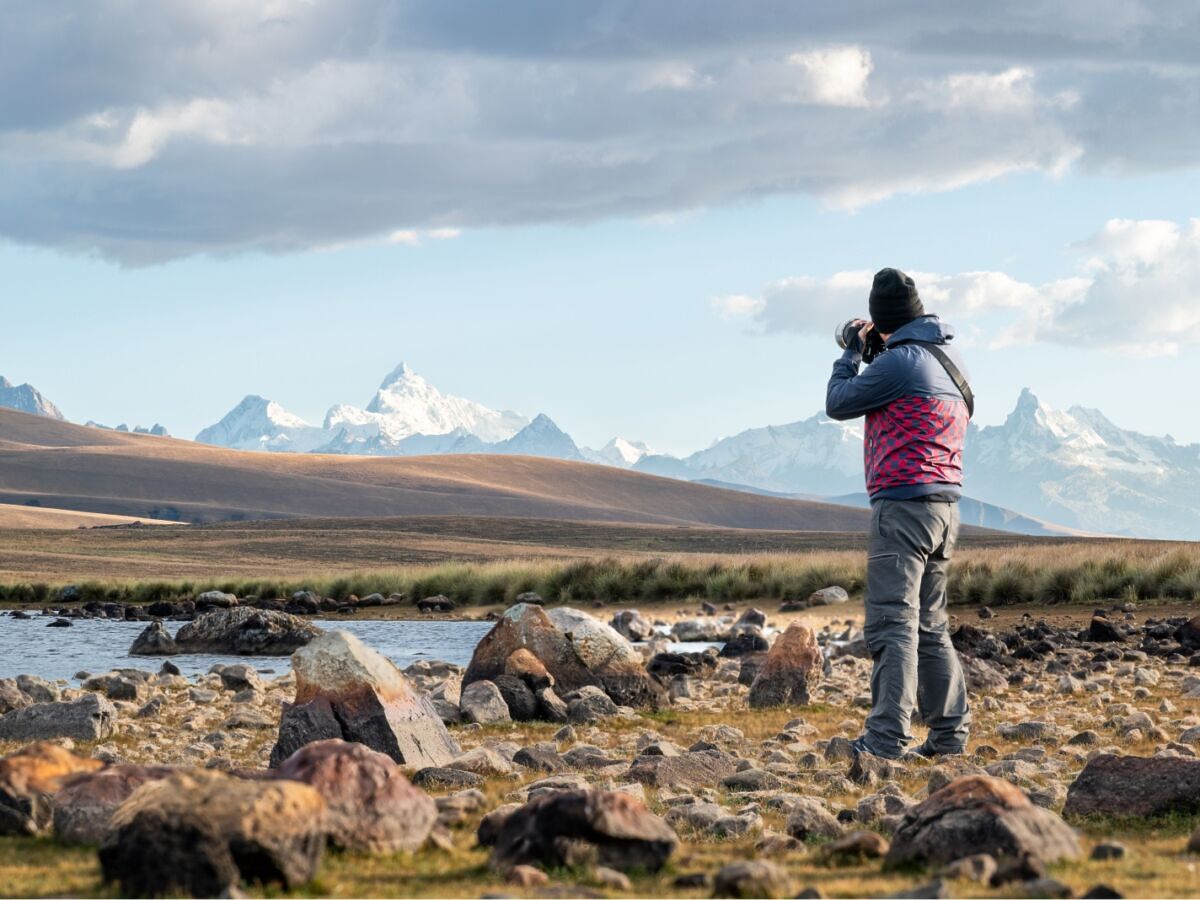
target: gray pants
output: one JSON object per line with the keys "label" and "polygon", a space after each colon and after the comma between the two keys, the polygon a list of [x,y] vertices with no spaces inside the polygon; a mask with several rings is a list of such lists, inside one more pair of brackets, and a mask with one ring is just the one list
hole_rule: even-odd
{"label": "gray pants", "polygon": [[912,739],[908,729],[915,709],[930,730],[928,745],[938,752],[961,752],[966,746],[970,717],[964,676],[948,633],[947,596],[947,571],[959,530],[959,510],[955,502],[874,500],[869,541],[865,610],[865,638],[874,662],[871,684],[873,709],[866,721],[866,744],[875,754],[898,758]]}

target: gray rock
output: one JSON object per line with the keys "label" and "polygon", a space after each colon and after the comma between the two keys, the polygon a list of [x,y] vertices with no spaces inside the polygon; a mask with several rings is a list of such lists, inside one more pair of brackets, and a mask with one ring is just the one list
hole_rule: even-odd
{"label": "gray rock", "polygon": [[585,686],[574,693],[567,704],[568,716],[569,721],[576,724],[585,724],[597,722],[604,718],[619,714],[617,706],[603,690],[594,686]]}
{"label": "gray rock", "polygon": [[229,609],[218,609],[207,613],[181,627],[174,638],[179,653],[224,653],[236,655],[250,655],[279,656],[291,654],[323,633],[320,629],[301,618],[286,613],[243,607]]}
{"label": "gray rock", "polygon": [[462,689],[460,704],[460,709],[465,721],[482,725],[499,724],[511,721],[510,711],[500,690],[494,682],[488,680],[474,681]]}
{"label": "gray rock", "polygon": [[831,586],[814,591],[809,597],[808,602],[810,606],[831,605],[843,603],[849,601],[849,596],[846,590],[839,586]]}
{"label": "gray rock", "polygon": [[742,860],[727,864],[719,870],[714,880],[713,898],[786,898],[794,894],[794,884],[786,869],[768,860]]}
{"label": "gray rock", "polygon": [[641,756],[636,759],[626,775],[627,779],[651,787],[690,791],[713,785],[736,771],[737,762],[733,756],[714,750],[687,752],[675,757],[655,756]]}
{"label": "gray rock", "polygon": [[56,703],[39,703],[9,712],[0,717],[0,740],[33,741],[67,738],[86,741],[104,740],[116,732],[116,709],[106,698],[94,693],[87,693],[76,700]]}
{"label": "gray rock", "polygon": [[266,687],[254,666],[242,663],[231,665],[218,665],[209,670],[219,676],[225,689],[231,691],[240,691],[248,689],[261,692]]}
{"label": "gray rock", "polygon": [[799,797],[791,802],[788,812],[786,830],[789,835],[801,841],[807,841],[815,839],[830,839],[838,837],[843,833],[843,826],[828,810],[823,803],[813,798]]}
{"label": "gray rock", "polygon": [[238,605],[238,598],[232,594],[215,590],[200,593],[195,599],[196,609],[201,611],[215,608],[228,609]]}
{"label": "gray rock", "polygon": [[1190,814],[1200,811],[1200,760],[1182,757],[1129,757],[1104,754],[1092,758],[1069,788],[1063,815],[1079,816],[1100,814],[1104,815],[1150,817],[1170,813]]}

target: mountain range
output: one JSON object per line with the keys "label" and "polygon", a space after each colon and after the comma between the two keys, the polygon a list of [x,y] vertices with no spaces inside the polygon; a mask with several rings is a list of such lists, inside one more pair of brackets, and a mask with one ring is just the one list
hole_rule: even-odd
{"label": "mountain range", "polygon": [[[443,393],[403,363],[390,373],[364,407],[341,404],[330,409],[321,425],[312,425],[265,397],[247,396],[219,422],[201,431],[196,441],[232,449],[373,456],[424,456],[449,454],[522,455],[598,463],[639,472],[768,495],[823,500],[848,506],[862,506],[862,422],[836,422],[820,414],[789,424],[748,429],[681,458],[655,452],[644,444],[618,436],[598,450],[580,447],[544,413],[531,419]],[[1077,406],[1065,411],[1049,408],[1026,388],[1003,425],[970,427],[966,444],[964,521],[1028,534],[1085,533],[1200,540],[1200,445],[1180,445],[1171,436],[1153,437],[1122,429],[1096,410]],[[0,405],[61,420],[55,406],[28,384],[17,388],[0,378]]]}

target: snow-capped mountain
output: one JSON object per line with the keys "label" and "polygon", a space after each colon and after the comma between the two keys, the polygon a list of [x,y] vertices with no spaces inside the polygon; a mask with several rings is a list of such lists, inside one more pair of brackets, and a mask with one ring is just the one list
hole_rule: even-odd
{"label": "snow-capped mountain", "polygon": [[635,470],[672,477],[744,485],[780,493],[826,496],[851,493],[863,487],[862,432],[861,423],[841,423],[819,415],[790,424],[751,429],[717,441],[712,446],[681,459],[663,455],[646,455],[633,466]]}
{"label": "snow-capped mountain", "polygon": [[614,438],[598,450],[586,449],[581,450],[584,457],[590,461],[618,467],[629,468],[637,464],[643,457],[658,455],[643,442],[633,441],[619,436]]}
{"label": "snow-capped mountain", "polygon": [[150,427],[136,426],[131,429],[127,424],[123,423],[116,426],[109,426],[89,419],[85,424],[86,426],[106,430],[128,433],[141,434],[164,437],[170,436],[168,430],[162,425],[158,423]]}
{"label": "snow-capped mountain", "polygon": [[364,410],[344,404],[335,406],[326,415],[323,428],[332,435],[342,432],[349,436],[351,445],[356,441],[375,446],[396,445],[414,435],[444,435],[459,431],[476,437],[486,443],[495,443],[512,437],[529,424],[529,420],[511,411],[497,411],[470,400],[442,393],[402,363],[386,377]]}
{"label": "snow-capped mountain", "polygon": [[286,410],[277,403],[256,395],[248,395],[217,423],[201,431],[195,438],[198,442],[242,450],[309,452],[328,442],[331,436],[324,429],[312,425]]}
{"label": "snow-capped mountain", "polygon": [[4,377],[0,375],[0,408],[7,408],[31,414],[64,421],[64,417],[57,407],[34,387],[27,383],[17,386]]}
{"label": "snow-capped mountain", "polygon": [[489,452],[505,454],[539,456],[570,460],[584,460],[583,456],[573,440],[564,432],[545,414],[539,414],[532,422],[512,437],[504,441],[491,444],[485,450],[461,452]]}
{"label": "snow-capped mountain", "polygon": [[1200,445],[1179,445],[1173,438],[1148,436],[1119,428],[1097,410],[1075,406],[1064,412],[1045,406],[1027,388],[1003,425],[970,430],[966,452],[966,489],[979,499],[1002,504],[1051,521],[1092,532],[1178,539],[1200,539]]}

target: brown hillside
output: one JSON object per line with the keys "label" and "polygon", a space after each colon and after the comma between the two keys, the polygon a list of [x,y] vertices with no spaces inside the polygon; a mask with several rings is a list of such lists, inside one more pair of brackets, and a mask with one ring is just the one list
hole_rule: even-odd
{"label": "brown hillside", "polygon": [[297,517],[488,516],[809,531],[862,531],[867,526],[867,511],[813,502],[761,496],[589,464],[520,456],[470,455],[392,458],[256,453],[227,450],[175,439],[99,430],[0,409],[0,502],[121,515],[196,522]]}

